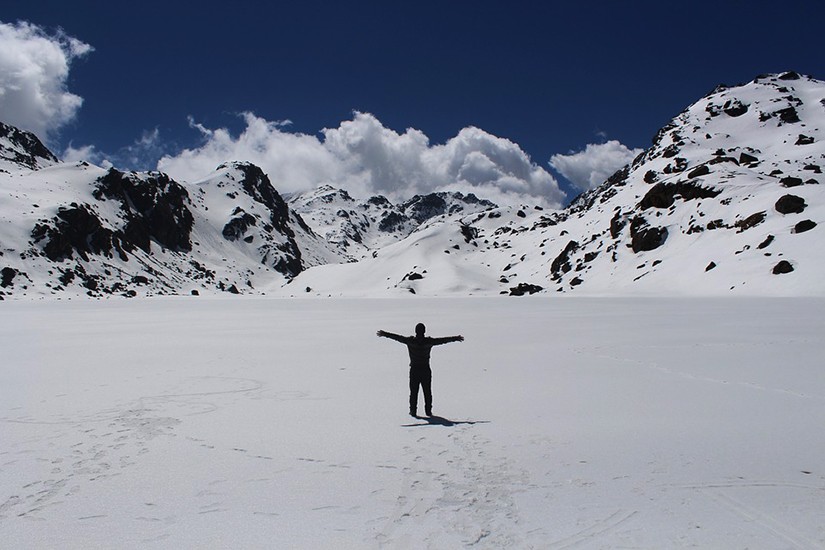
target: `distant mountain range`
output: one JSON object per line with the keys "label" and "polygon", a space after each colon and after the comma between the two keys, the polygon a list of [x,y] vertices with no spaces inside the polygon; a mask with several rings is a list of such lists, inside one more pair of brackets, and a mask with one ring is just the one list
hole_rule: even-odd
{"label": "distant mountain range", "polygon": [[556,292],[595,295],[825,295],[825,254],[820,240],[825,222],[825,83],[790,72],[763,76],[738,87],[721,86],[686,109],[656,134],[651,147],[597,188],[580,196],[564,210],[552,211],[533,206],[499,206],[468,193],[433,193],[396,204],[381,195],[358,201],[342,189],[326,186],[284,200],[257,165],[228,161],[201,182],[177,182],[161,172],[123,172],[82,163],[63,164],[31,133],[0,123],[0,298],[139,296],[180,294],[251,293],[283,296],[516,295]]}

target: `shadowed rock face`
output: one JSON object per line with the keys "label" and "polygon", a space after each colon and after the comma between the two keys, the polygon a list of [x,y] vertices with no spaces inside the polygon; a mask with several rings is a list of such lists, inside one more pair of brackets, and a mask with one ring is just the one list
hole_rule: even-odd
{"label": "shadowed rock face", "polygon": [[801,213],[805,210],[806,206],[805,200],[801,197],[789,194],[787,194],[778,199],[775,205],[775,209],[779,212],[783,214]]}
{"label": "shadowed rock face", "polygon": [[115,250],[121,259],[128,260],[127,253],[138,248],[150,254],[152,240],[170,250],[184,252],[191,251],[190,235],[193,224],[193,216],[187,207],[188,195],[185,189],[164,174],[154,173],[144,179],[112,169],[97,181],[93,194],[98,201],[113,200],[120,204],[120,225],[114,227],[105,225],[90,205],[73,203],[68,207],[61,207],[55,217],[34,227],[31,235],[35,243],[41,243],[44,254],[52,261],[61,261],[72,258],[75,252],[85,261],[89,261],[89,254],[111,256]]}
{"label": "shadowed rock face", "polygon": [[[289,207],[273,186],[267,175],[257,166],[250,163],[233,163],[233,166],[242,172],[243,178],[240,183],[244,191],[256,201],[262,204],[269,210],[271,224],[279,233],[294,237],[294,233],[288,223],[289,219]],[[219,169],[225,166],[221,165]]]}
{"label": "shadowed rock face", "polygon": [[122,240],[127,248],[134,246],[150,253],[150,241],[154,240],[163,247],[175,251],[190,251],[192,246],[190,239],[194,218],[187,206],[189,195],[183,187],[169,178],[166,174],[156,172],[150,173],[144,179],[112,169],[100,179],[93,194],[96,199],[101,200],[107,199],[119,201],[125,223]]}
{"label": "shadowed rock face", "polygon": [[790,273],[794,271],[793,265],[786,260],[782,260],[773,267],[772,273],[776,275],[785,274]]}
{"label": "shadowed rock face", "polygon": [[563,274],[569,272],[572,268],[572,262],[571,257],[579,248],[579,244],[576,240],[571,240],[554,260],[551,265],[551,274],[554,280],[560,279]]}
{"label": "shadowed rock face", "polygon": [[678,182],[676,183],[657,183],[651,188],[639,204],[639,208],[643,210],[650,208],[668,208],[674,204],[676,198],[680,197],[684,200],[692,200],[706,198],[713,198],[719,195],[721,191],[706,188],[690,182]]}
{"label": "shadowed rock face", "polygon": [[650,227],[645,219],[641,216],[635,216],[630,224],[631,242],[632,250],[636,253],[654,250],[658,248],[664,244],[668,235],[668,230],[664,227]]}
{"label": "shadowed rock face", "polygon": [[85,261],[89,260],[88,254],[105,254],[110,256],[113,248],[113,238],[118,239],[123,237],[122,233],[117,235],[111,230],[103,226],[99,218],[85,205],[81,206],[75,204],[70,208],[62,208],[50,224],[38,224],[32,232],[32,237],[36,243],[43,241],[43,251],[48,258],[53,261],[61,261],[72,258],[75,251]]}

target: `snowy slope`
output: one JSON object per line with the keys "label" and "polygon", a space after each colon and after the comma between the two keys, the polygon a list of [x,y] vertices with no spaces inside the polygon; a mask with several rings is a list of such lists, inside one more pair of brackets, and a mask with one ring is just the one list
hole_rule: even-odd
{"label": "snowy slope", "polygon": [[[5,302],[0,310],[0,527],[3,547],[21,550],[47,548],[360,548],[583,548],[822,548],[825,544],[825,437],[825,379],[822,375],[822,335],[825,331],[823,299],[601,299],[553,296],[532,299],[277,300],[266,298],[164,297],[147,300]],[[408,334],[420,320],[433,336],[463,334],[467,340],[433,349],[434,419],[407,417],[406,349],[374,335],[377,328]]]}
{"label": "snowy slope", "polygon": [[[420,294],[441,295],[471,291],[480,294],[570,291],[589,294],[780,295],[825,295],[825,254],[820,244],[825,221],[825,190],[822,172],[825,160],[825,83],[792,73],[761,77],[743,86],[719,88],[684,111],[657,134],[653,146],[599,188],[578,198],[563,212],[548,212],[526,207],[509,207],[450,221],[426,233],[426,254],[419,233],[356,264],[316,268],[303,274],[284,290],[294,294],[294,287],[310,287],[319,295],[363,295],[392,292],[406,286]],[[413,284],[400,285],[400,276],[411,269],[427,275]]]}

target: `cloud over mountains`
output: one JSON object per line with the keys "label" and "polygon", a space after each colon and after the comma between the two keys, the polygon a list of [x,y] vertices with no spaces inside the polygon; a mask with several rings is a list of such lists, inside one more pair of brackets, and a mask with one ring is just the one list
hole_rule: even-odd
{"label": "cloud over mountains", "polygon": [[177,178],[193,181],[206,176],[219,164],[229,159],[249,161],[262,167],[279,190],[290,192],[306,190],[327,183],[346,188],[356,195],[382,194],[403,197],[440,190],[452,190],[468,192],[506,203],[527,199],[559,207],[565,198],[554,177],[535,163],[517,144],[474,127],[465,128],[445,143],[432,145],[425,133],[412,128],[400,133],[386,127],[374,116],[368,113],[355,112],[352,119],[341,123],[337,128],[324,129],[321,137],[289,132],[287,123],[271,122],[248,112],[242,114],[247,127],[235,137],[226,128],[210,129],[190,121],[203,135],[203,145],[160,158],[157,168]]}

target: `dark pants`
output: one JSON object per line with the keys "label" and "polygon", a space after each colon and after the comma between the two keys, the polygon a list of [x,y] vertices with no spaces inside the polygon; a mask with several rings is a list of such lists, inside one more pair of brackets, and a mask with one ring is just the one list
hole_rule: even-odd
{"label": "dark pants", "polygon": [[410,369],[410,414],[416,414],[417,410],[418,393],[420,384],[423,391],[425,404],[425,410],[428,415],[431,413],[432,405],[431,380],[432,376],[430,369],[422,370],[414,370]]}

